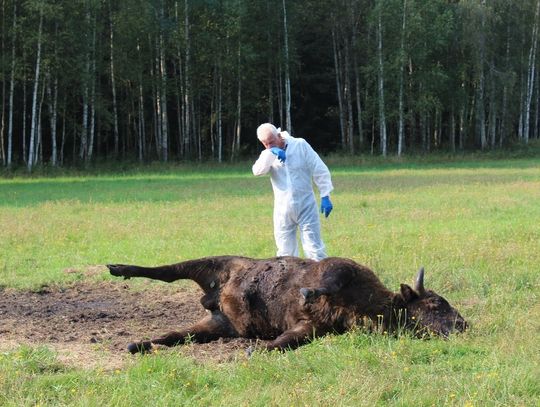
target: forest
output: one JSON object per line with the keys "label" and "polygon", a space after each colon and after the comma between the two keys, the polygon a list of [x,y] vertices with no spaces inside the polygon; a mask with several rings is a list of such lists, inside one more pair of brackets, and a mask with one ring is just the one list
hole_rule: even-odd
{"label": "forest", "polygon": [[540,0],[203,0],[1,0],[0,111],[0,159],[5,168],[80,165],[106,161],[202,161],[229,162],[252,156],[260,149],[254,132],[260,123],[269,121],[296,136],[305,138],[321,153],[382,155],[500,149],[539,138],[540,102],[537,52]]}

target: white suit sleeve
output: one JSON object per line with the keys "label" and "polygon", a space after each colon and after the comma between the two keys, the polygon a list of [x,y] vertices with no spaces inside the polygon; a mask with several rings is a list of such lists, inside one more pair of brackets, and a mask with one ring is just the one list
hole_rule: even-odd
{"label": "white suit sleeve", "polygon": [[259,176],[267,174],[270,170],[274,161],[278,158],[268,149],[264,149],[261,153],[259,157],[252,167],[252,171],[255,176]]}
{"label": "white suit sleeve", "polygon": [[321,198],[330,194],[334,188],[331,179],[331,175],[329,169],[319,156],[307,142],[308,154],[311,160],[313,172],[313,180],[319,191]]}

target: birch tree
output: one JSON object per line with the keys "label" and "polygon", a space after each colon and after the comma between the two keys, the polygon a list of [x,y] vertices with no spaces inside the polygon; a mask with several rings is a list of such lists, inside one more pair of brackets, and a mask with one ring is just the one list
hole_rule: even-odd
{"label": "birch tree", "polygon": [[540,0],[513,2],[501,0],[425,1],[407,0],[337,0],[329,3],[316,0],[237,0],[226,2],[175,0],[127,0],[116,3],[110,0],[20,0],[1,2],[0,65],[0,152],[4,164],[13,167],[22,162],[30,171],[37,163],[84,164],[96,158],[189,159],[236,160],[242,153],[251,154],[258,146],[254,137],[245,137],[264,119],[305,136],[325,153],[339,148],[350,154],[367,149],[369,141],[377,153],[401,155],[418,149],[452,151],[477,147],[494,148],[540,136],[540,100],[537,50]]}
{"label": "birch tree", "polygon": [[362,114],[361,90],[360,77],[360,71],[358,57],[358,30],[360,22],[356,12],[351,14],[352,23],[351,27],[352,33],[351,31],[352,44],[351,44],[353,55],[353,67],[355,78],[355,94],[357,113],[358,139],[358,144],[361,148],[364,143],[363,125]]}
{"label": "birch tree", "polygon": [[406,61],[405,47],[406,25],[407,0],[403,0],[402,22],[401,31],[400,56],[400,61],[399,70],[400,74],[399,79],[399,111],[398,134],[398,140],[397,155],[401,156],[403,152],[404,142],[404,69]]}
{"label": "birch tree", "polygon": [[288,33],[289,29],[287,19],[287,15],[286,0],[282,0],[283,14],[284,54],[285,65],[284,69],[285,81],[285,101],[286,123],[286,127],[291,134],[293,134],[292,122],[291,115],[291,94],[290,73],[289,42],[289,37]]}
{"label": "birch tree", "polygon": [[57,165],[57,112],[58,88],[58,79],[56,76],[53,81],[48,73],[46,82],[47,90],[49,114],[50,121],[51,141],[51,155],[50,160],[52,167]]}
{"label": "birch tree", "polygon": [[540,0],[537,0],[536,5],[536,10],[533,24],[531,40],[531,45],[529,51],[528,62],[527,77],[526,88],[524,120],[523,140],[526,144],[529,142],[530,132],[530,112],[536,73],[536,55],[538,36],[538,31],[540,7]]}
{"label": "birch tree", "polygon": [[32,101],[31,124],[29,147],[27,166],[28,171],[31,172],[35,163],[36,153],[36,140],[38,136],[38,92],[40,79],[41,57],[42,40],[43,18],[44,11],[42,3],[39,6],[39,24],[37,40],[37,50],[35,66],[34,84]]}

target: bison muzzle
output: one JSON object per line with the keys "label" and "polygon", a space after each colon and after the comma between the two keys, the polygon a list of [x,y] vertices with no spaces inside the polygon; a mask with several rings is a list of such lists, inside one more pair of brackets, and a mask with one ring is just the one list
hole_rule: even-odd
{"label": "bison muzzle", "polygon": [[445,337],[454,331],[462,332],[466,327],[466,323],[460,314],[445,299],[434,292],[424,288],[424,269],[419,270],[414,287],[402,283],[399,292],[394,293],[388,290],[370,269],[346,258],[327,258],[319,262],[293,257],[279,257],[268,259],[255,259],[237,256],[214,256],[158,267],[146,267],[116,264],[107,265],[112,275],[128,278],[143,277],[169,282],[184,279],[194,280],[204,292],[200,302],[209,312],[207,316],[192,326],[176,332],[171,332],[159,338],[129,344],[128,350],[133,353],[150,351],[152,344],[171,346],[183,344],[187,340],[202,343],[224,338],[257,338],[270,341],[266,346],[268,350],[295,348],[316,337],[329,333],[342,333],[369,320],[381,331],[394,332],[398,329],[408,329],[420,336],[427,334],[437,334]]}

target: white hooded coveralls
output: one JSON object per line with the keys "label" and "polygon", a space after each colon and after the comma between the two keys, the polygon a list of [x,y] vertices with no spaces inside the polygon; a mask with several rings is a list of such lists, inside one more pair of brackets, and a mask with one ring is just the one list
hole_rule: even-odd
{"label": "white hooded coveralls", "polygon": [[291,137],[287,132],[280,132],[286,143],[286,158],[285,163],[281,163],[269,149],[264,149],[252,167],[253,175],[258,176],[270,173],[274,196],[274,234],[277,247],[277,256],[298,256],[298,246],[296,231],[298,227],[305,257],[316,260],[320,260],[327,257],[321,237],[319,212],[312,184],[313,181],[318,189],[321,197],[328,196],[333,189],[329,170],[319,156],[304,139]]}

